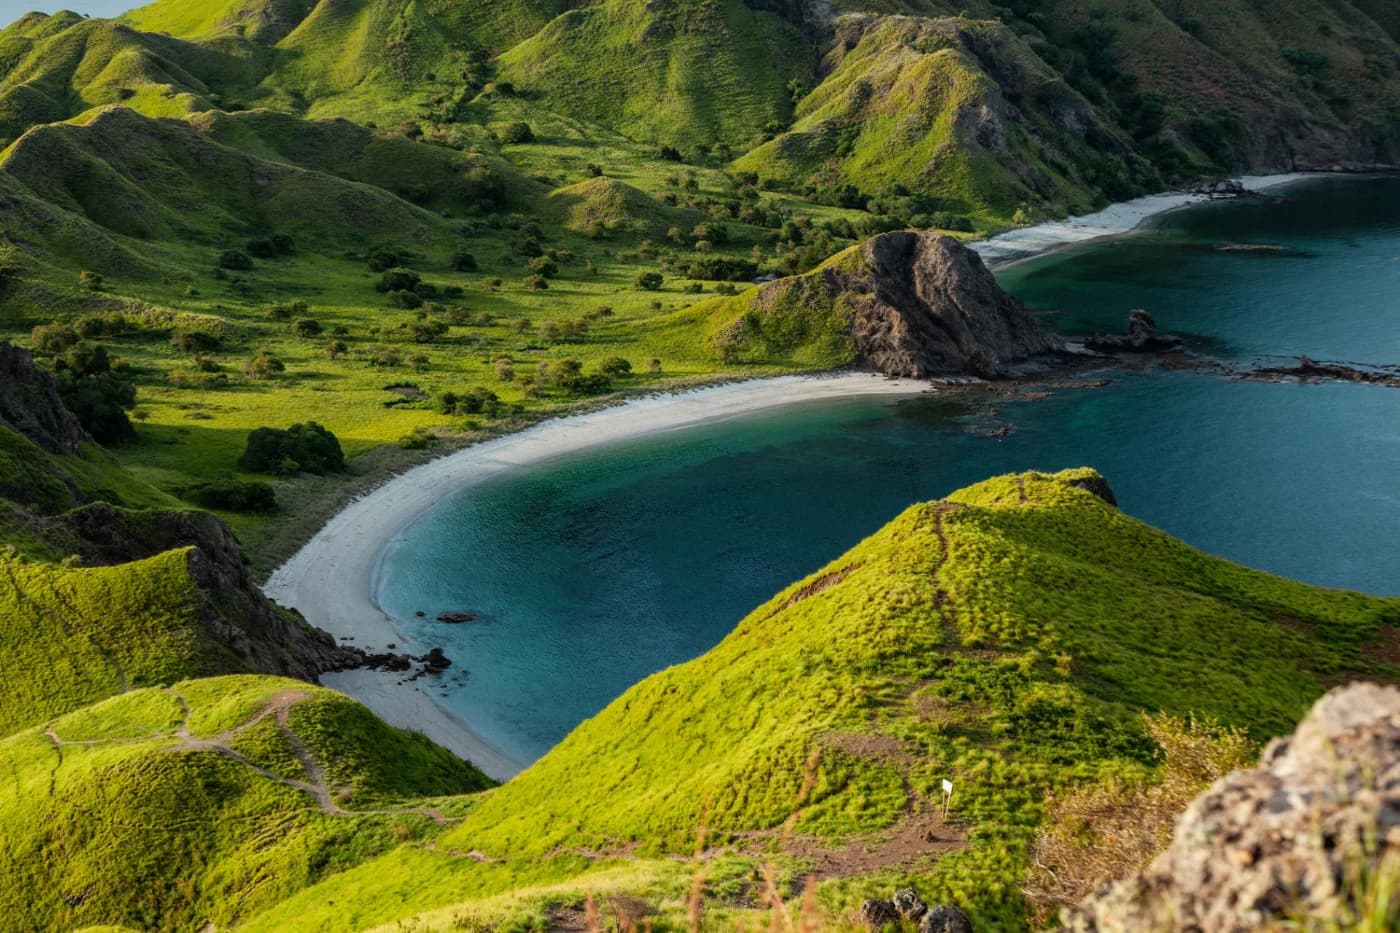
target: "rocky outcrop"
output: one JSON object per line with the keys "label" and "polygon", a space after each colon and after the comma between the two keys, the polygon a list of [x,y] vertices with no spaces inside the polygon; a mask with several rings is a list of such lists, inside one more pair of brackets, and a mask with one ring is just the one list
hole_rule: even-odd
{"label": "rocky outcrop", "polygon": [[1084,342],[1085,349],[1103,353],[1160,353],[1180,349],[1184,342],[1178,337],[1159,335],[1155,319],[1146,310],[1136,309],[1129,312],[1127,335],[1095,335]]}
{"label": "rocky outcrop", "polygon": [[[1396,853],[1400,851],[1400,689],[1360,684],[1332,691],[1318,702],[1293,735],[1272,741],[1257,767],[1226,776],[1193,802],[1179,823],[1170,847],[1140,874],[1106,886],[1064,917],[1068,928],[1077,931],[1197,930],[1238,931],[1282,928],[1286,922],[1306,918],[1306,928],[1341,929],[1358,927],[1375,905],[1367,901],[1386,881],[1377,874],[1396,871]],[[1375,917],[1374,929],[1388,928],[1384,917]]]}
{"label": "rocky outcrop", "polygon": [[331,635],[310,625],[300,614],[276,605],[265,597],[249,576],[236,538],[223,522],[209,513],[158,510],[131,511],[96,502],[50,520],[44,536],[65,553],[77,554],[88,565],[114,565],[139,560],[177,549],[189,547],[189,571],[199,593],[201,630],[216,644],[229,651],[250,671],[294,677],[314,682],[321,673],[355,667],[365,662],[361,651],[337,645]]}
{"label": "rocky outcrop", "polygon": [[1002,290],[977,253],[950,236],[904,231],[879,235],[811,273],[766,284],[744,300],[749,310],[716,338],[721,350],[740,348],[766,360],[844,341],[848,361],[897,377],[917,378],[952,377],[1004,378],[1014,364],[1064,350],[1061,340],[1043,326],[1019,299]]}
{"label": "rocky outcrop", "polygon": [[832,274],[833,280],[854,310],[852,332],[860,360],[889,375],[921,378],[953,373],[994,379],[1006,375],[1009,364],[1064,349],[1061,341],[1041,324],[1019,300],[1002,289],[977,253],[951,237],[927,233],[897,232],[874,237],[861,247],[862,267],[853,275]]}
{"label": "rocky outcrop", "polygon": [[0,340],[0,423],[22,434],[42,449],[55,454],[79,454],[82,442],[89,439],[78,421],[63,405],[52,375],[37,365],[28,351]]}

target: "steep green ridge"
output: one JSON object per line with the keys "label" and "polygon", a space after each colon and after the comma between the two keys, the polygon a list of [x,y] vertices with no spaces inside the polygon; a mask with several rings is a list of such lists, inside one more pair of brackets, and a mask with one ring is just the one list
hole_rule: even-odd
{"label": "steep green ridge", "polygon": [[911,191],[936,193],[937,209],[968,215],[990,212],[986,220],[1013,215],[1022,203],[1052,204],[1058,213],[1087,213],[1105,183],[1132,186],[1121,161],[1130,146],[1087,102],[1006,27],[994,22],[863,16],[839,20],[832,50],[823,64],[824,80],[800,102],[792,129],[735,161],[735,168],[789,185],[814,183],[829,188],[851,187],[862,192],[883,192],[897,185]]}
{"label": "steep green ridge", "polygon": [[227,923],[338,870],[409,839],[427,839],[469,805],[465,800],[401,805],[400,800],[472,792],[490,784],[481,774],[423,738],[387,727],[356,703],[334,692],[274,677],[229,677],[177,683],[166,689],[140,689],[0,739],[0,769],[8,776],[0,793],[5,845],[0,846],[0,905],[12,929],[71,929],[104,922],[147,930],[195,929]]}
{"label": "steep green ridge", "polygon": [[[703,826],[708,854],[780,859],[794,876],[825,846],[877,853],[910,824],[967,843],[868,860],[866,873],[909,878],[927,897],[965,905],[981,925],[1016,928],[1024,922],[1019,887],[1045,792],[1086,781],[1145,773],[1153,759],[1139,713],[1202,714],[1248,728],[1259,739],[1289,727],[1328,684],[1358,675],[1393,679],[1400,671],[1372,651],[1400,622],[1400,602],[1300,585],[1209,557],[1117,511],[1098,496],[1107,487],[1091,470],[1000,477],[911,509],[868,540],[760,607],[711,653],[643,680],[532,767],[481,802],[433,851],[401,850],[324,882],[259,919],[253,929],[275,929],[295,918],[341,930],[385,923],[422,910],[441,927],[474,909],[458,902],[567,879],[578,872],[628,869],[660,893],[675,881],[657,857],[692,851]],[[845,908],[869,881],[823,883],[821,898],[832,911]],[[942,778],[956,781],[955,823],[944,827],[934,813]],[[440,854],[449,845],[481,851],[489,864],[464,864]],[[356,904],[347,915],[325,910],[327,902]]]}

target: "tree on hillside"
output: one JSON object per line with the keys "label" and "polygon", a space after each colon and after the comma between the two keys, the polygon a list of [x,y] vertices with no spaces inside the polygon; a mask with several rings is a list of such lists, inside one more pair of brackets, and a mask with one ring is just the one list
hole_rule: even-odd
{"label": "tree on hillside", "polygon": [[344,456],[336,435],[315,422],[297,423],[285,430],[264,427],[251,432],[247,440],[245,451],[238,461],[239,468],[247,472],[286,475],[303,472],[321,475],[330,472],[341,472],[344,468]]}

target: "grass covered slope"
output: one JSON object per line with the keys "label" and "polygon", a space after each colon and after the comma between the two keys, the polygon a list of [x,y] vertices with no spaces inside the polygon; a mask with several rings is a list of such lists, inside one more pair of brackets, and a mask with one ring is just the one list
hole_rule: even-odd
{"label": "grass covered slope", "polygon": [[795,91],[809,84],[815,62],[815,51],[797,26],[775,14],[757,10],[740,0],[665,0],[650,4],[629,0],[606,0],[568,12],[499,58],[500,73],[520,89],[537,95],[552,109],[595,122],[637,140],[694,148],[722,142],[737,148],[755,139],[769,121],[786,121]]}
{"label": "grass covered slope", "polygon": [[871,194],[897,187],[936,195],[937,209],[987,219],[1010,217],[1024,203],[1059,213],[1087,212],[1100,194],[1103,172],[1124,173],[1117,161],[1129,147],[1087,102],[1006,27],[997,22],[899,17],[851,16],[838,20],[833,45],[823,64],[823,80],[800,101],[792,128],[737,160],[734,167],[786,185],[848,186]]}
{"label": "grass covered slope", "polygon": [[[329,880],[256,920],[255,929],[274,929],[299,917],[340,930],[421,914],[427,928],[447,928],[521,885],[559,885],[556,900],[610,887],[620,871],[663,912],[684,910],[685,884],[676,894],[673,856],[692,854],[701,836],[706,911],[734,909],[739,902],[719,879],[745,859],[773,859],[791,881],[815,873],[821,905],[834,915],[907,879],[931,902],[955,902],[972,912],[976,928],[1024,926],[1023,876],[1046,794],[1099,780],[1150,781],[1155,757],[1141,714],[1202,715],[1245,728],[1258,740],[1290,727],[1327,685],[1355,675],[1394,679],[1400,672],[1379,646],[1400,622],[1400,602],[1307,587],[1209,557],[1119,512],[1100,497],[1107,487],[1092,470],[1001,477],[908,510],[880,532],[759,608],[706,656],[647,678],[579,728],[534,766],[483,800],[439,847],[476,848],[491,864],[467,865],[434,852],[405,849]],[[958,787],[949,824],[938,816],[939,785],[947,777]],[[549,898],[537,893],[513,909],[546,911]],[[354,899],[349,917],[330,914],[320,905]]]}
{"label": "grass covered slope", "polygon": [[338,869],[410,839],[429,839],[470,804],[465,797],[432,805],[401,800],[469,793],[490,785],[483,775],[425,739],[386,726],[349,698],[299,682],[265,677],[229,677],[179,683],[167,689],[136,690],[0,740],[0,768],[8,777],[0,791],[4,845],[0,847],[0,906],[11,929],[69,929],[107,923],[145,930],[222,928]]}

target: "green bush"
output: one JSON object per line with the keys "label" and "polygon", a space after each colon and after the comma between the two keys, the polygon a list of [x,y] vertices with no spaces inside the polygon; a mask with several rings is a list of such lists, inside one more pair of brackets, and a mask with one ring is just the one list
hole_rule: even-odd
{"label": "green bush", "polygon": [[334,434],[315,422],[293,424],[289,429],[260,428],[250,433],[245,450],[238,462],[239,468],[246,472],[285,475],[302,472],[320,475],[344,470],[344,455],[338,440]]}
{"label": "green bush", "polygon": [[375,285],[376,290],[382,293],[401,291],[415,291],[422,282],[421,275],[414,271],[400,267],[396,267],[385,271]]}
{"label": "green bush", "polygon": [[664,282],[663,276],[657,272],[645,272],[639,274],[634,281],[635,286],[639,289],[649,291],[655,291],[660,290]]}
{"label": "green bush", "polygon": [[257,482],[244,482],[232,479],[226,479],[183,490],[182,498],[204,508],[234,512],[268,514],[277,512],[279,508],[273,487],[267,483]]}
{"label": "green bush", "polygon": [[236,250],[231,250],[223,252],[219,258],[219,267],[224,270],[237,271],[248,271],[254,268],[252,260],[246,253]]}

